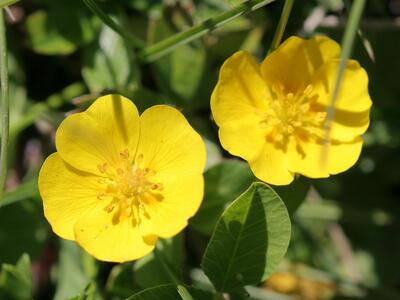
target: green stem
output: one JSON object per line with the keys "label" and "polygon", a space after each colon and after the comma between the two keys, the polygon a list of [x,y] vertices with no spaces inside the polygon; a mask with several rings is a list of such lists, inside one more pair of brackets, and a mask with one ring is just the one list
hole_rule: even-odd
{"label": "green stem", "polygon": [[280,44],[284,33],[285,31],[288,20],[291,13],[294,2],[294,0],[285,0],[285,1],[281,16],[272,42],[269,51],[270,52],[274,51]]}
{"label": "green stem", "polygon": [[1,125],[2,123],[1,131],[0,164],[0,201],[3,194],[7,173],[8,143],[9,131],[9,101],[8,78],[8,62],[7,51],[6,30],[5,25],[4,10],[0,8],[0,64],[1,106]]}
{"label": "green stem", "polygon": [[[335,113],[335,107],[337,99],[340,89],[345,70],[353,48],[354,41],[356,37],[358,31],[359,25],[363,11],[365,6],[366,0],[355,0],[352,5],[349,16],[348,21],[341,44],[342,48],[340,60],[334,88],[330,104],[327,110],[327,118],[325,124],[325,128],[326,128],[324,140],[329,142],[330,138],[331,128],[331,123],[334,117]],[[326,163],[327,149],[328,147],[324,147],[321,157],[322,164]],[[326,146],[329,144],[326,142]]]}
{"label": "green stem", "polygon": [[160,263],[162,266],[164,270],[177,287],[177,290],[179,294],[183,300],[193,300],[193,297],[192,297],[187,289],[180,281],[177,277],[175,273],[171,268],[169,263],[168,262],[165,258],[162,252],[160,251],[158,246],[160,242],[157,245],[154,250],[154,254],[156,258]]}
{"label": "green stem", "polygon": [[249,0],[219,15],[205,20],[199,24],[192,27],[185,31],[178,33],[155,44],[145,48],[138,53],[138,57],[141,62],[151,62],[169,53],[178,46],[185,44],[210,32],[220,27],[226,23],[244,14],[258,9],[276,0]]}
{"label": "green stem", "polygon": [[185,286],[181,285],[178,285],[178,292],[182,299],[183,300],[194,300],[193,298]]}
{"label": "green stem", "polygon": [[165,258],[163,254],[159,249],[158,245],[160,244],[158,243],[154,250],[154,254],[156,258],[160,263],[165,272],[167,273],[173,283],[174,282],[177,286],[180,282],[175,273],[171,268],[168,262]]}
{"label": "green stem", "polygon": [[97,4],[95,0],[83,0],[83,1],[90,10],[102,20],[104,24],[108,26],[118,34],[120,35],[129,42],[135,47],[140,49],[144,47],[145,43],[139,39],[132,35],[128,33],[118,24],[103,11]]}

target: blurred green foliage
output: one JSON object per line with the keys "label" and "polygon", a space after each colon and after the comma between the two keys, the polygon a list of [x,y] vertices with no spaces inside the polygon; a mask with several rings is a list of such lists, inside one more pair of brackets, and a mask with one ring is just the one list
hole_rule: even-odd
{"label": "blurred green foliage", "polygon": [[[237,18],[215,31],[181,47],[150,64],[140,64],[132,45],[105,25],[79,0],[24,0],[10,7],[14,20],[8,19],[9,60],[11,112],[9,190],[0,205],[0,299],[124,299],[138,293],[133,299],[179,299],[179,290],[154,253],[135,262],[115,265],[95,261],[72,242],[59,240],[45,221],[37,189],[36,180],[41,163],[48,154],[54,151],[54,132],[66,113],[83,110],[100,94],[112,92],[120,93],[132,99],[141,111],[154,104],[164,103],[178,107],[207,142],[208,158],[204,201],[197,215],[189,221],[188,229],[175,238],[163,241],[158,250],[179,280],[195,287],[188,289],[196,299],[213,299],[205,290],[212,290],[211,283],[198,273],[205,248],[222,212],[249,187],[254,178],[245,163],[231,158],[219,145],[217,129],[210,116],[209,100],[221,65],[228,56],[240,49],[250,51],[261,60],[267,52],[284,2],[277,1],[248,15]],[[400,194],[400,104],[400,61],[398,57],[400,51],[399,0],[369,0],[361,23],[362,34],[371,46],[373,58],[359,37],[355,42],[353,55],[369,73],[370,93],[374,103],[369,131],[365,134],[365,146],[359,161],[350,171],[330,178],[310,181],[300,178],[288,187],[275,189],[288,208],[292,221],[292,238],[287,257],[279,270],[315,282],[308,289],[301,285],[287,296],[261,286],[247,289],[253,299],[362,299],[400,299],[400,241],[399,237]],[[102,0],[97,3],[124,30],[151,45],[200,21],[228,10],[243,1],[213,0]],[[297,34],[307,37],[317,34],[326,34],[338,41],[342,38],[347,12],[342,0],[295,1],[285,36]],[[331,287],[333,293],[323,293],[320,284]],[[244,295],[238,291],[231,299],[242,299]]]}

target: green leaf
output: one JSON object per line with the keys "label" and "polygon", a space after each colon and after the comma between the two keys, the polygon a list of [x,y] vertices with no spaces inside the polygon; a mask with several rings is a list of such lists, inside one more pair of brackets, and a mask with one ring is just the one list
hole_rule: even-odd
{"label": "green leaf", "polygon": [[[171,276],[166,271],[159,259],[155,256],[154,251],[146,256],[138,260],[134,265],[135,281],[141,288],[146,288],[162,284],[172,283]],[[174,273],[175,277],[181,278],[183,269],[184,252],[183,251],[183,240],[181,234],[173,238],[159,241],[159,250],[165,261]]]}
{"label": "green leaf", "polygon": [[20,299],[22,300],[31,299],[32,295],[32,279],[30,258],[27,254],[23,254],[15,266],[7,264],[3,264],[0,276],[0,299]]}
{"label": "green leaf", "polygon": [[198,212],[190,221],[190,226],[202,233],[207,235],[211,235],[219,218],[226,207],[236,198],[248,188],[255,178],[251,171],[246,163],[238,160],[227,160],[209,169],[205,174],[205,192],[204,199]]}
{"label": "green leaf", "polygon": [[89,284],[88,284],[85,289],[82,293],[76,296],[68,298],[70,300],[88,300],[103,299],[101,298],[96,297],[96,286],[94,282],[93,282]]}
{"label": "green leaf", "polygon": [[[128,298],[127,300],[177,300],[183,299],[185,300],[189,298],[184,298],[180,292],[183,286],[178,285],[178,286],[171,284],[166,285],[161,285],[154,287],[146,289]],[[190,294],[193,300],[213,300],[213,295],[209,292],[204,291],[200,290],[190,287],[184,287]]]}
{"label": "green leaf", "polygon": [[126,263],[118,264],[113,267],[107,280],[106,286],[106,290],[107,294],[111,294],[111,295],[120,297],[125,299],[136,292],[140,290],[135,283],[134,278],[133,266],[131,262]]}
{"label": "green leaf", "polygon": [[91,92],[101,92],[105,90],[133,90],[136,86],[138,80],[139,72],[134,62],[133,53],[124,40],[110,28],[104,26],[98,42],[90,47],[85,49],[84,56],[84,65],[82,69],[82,75]]}
{"label": "green leaf", "polygon": [[206,63],[206,53],[204,48],[189,46],[183,46],[178,48],[170,55],[156,62],[154,75],[155,75],[159,85],[171,93],[180,97],[183,102],[188,102],[198,96],[196,92],[199,90]]}
{"label": "green leaf", "polygon": [[258,182],[252,184],[249,189],[238,198],[225,210],[218,223],[203,256],[202,266],[205,273],[219,292],[232,291],[245,285],[256,284],[267,278],[270,274],[274,272],[286,253],[291,233],[291,224],[287,210],[282,200],[268,185]]}
{"label": "green leaf", "polygon": [[32,198],[28,193],[25,198],[23,197],[19,198],[21,201],[12,205],[4,206],[0,208],[0,236],[0,263],[14,263],[23,253],[27,253],[32,259],[36,259],[40,254],[48,235],[48,225],[43,216],[43,210],[40,202]]}
{"label": "green leaf", "polygon": [[[37,10],[27,18],[26,25],[31,46],[36,53],[47,55],[67,55],[75,52],[77,48],[90,42],[98,35],[100,21],[96,20],[94,16],[90,16],[88,11],[81,1],[77,0],[72,0],[67,2],[63,1],[58,1],[51,4],[50,8],[46,10]],[[71,17],[74,20],[71,22]]]}
{"label": "green leaf", "polygon": [[19,0],[0,0],[0,9],[5,8],[3,7],[9,6],[15,4],[15,3],[21,1]]}
{"label": "green leaf", "polygon": [[74,296],[78,294],[85,289],[89,282],[89,277],[85,274],[84,269],[82,262],[82,257],[83,253],[81,249],[72,241],[62,240],[61,245],[59,257],[58,279],[57,282],[58,282],[55,295],[53,300],[58,300],[67,299]]}

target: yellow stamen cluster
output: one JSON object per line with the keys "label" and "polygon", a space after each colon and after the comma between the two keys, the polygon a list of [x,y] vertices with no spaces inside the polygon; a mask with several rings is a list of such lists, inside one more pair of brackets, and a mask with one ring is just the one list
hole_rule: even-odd
{"label": "yellow stamen cluster", "polygon": [[310,84],[305,88],[295,92],[286,92],[284,86],[280,84],[276,84],[272,86],[272,98],[268,100],[268,107],[267,111],[263,113],[261,125],[267,130],[266,137],[267,141],[275,143],[277,147],[285,148],[290,138],[294,138],[299,143],[303,140],[316,139],[323,123],[326,117],[326,112],[316,104],[317,96],[313,94],[313,89]]}
{"label": "yellow stamen cluster", "polygon": [[104,186],[104,190],[97,195],[98,199],[104,201],[108,200],[108,204],[103,209],[109,213],[114,212],[113,221],[117,223],[123,218],[131,218],[134,223],[141,223],[141,217],[151,218],[146,207],[155,201],[160,201],[164,198],[161,193],[163,189],[163,184],[152,182],[152,177],[156,175],[155,171],[143,166],[143,155],[139,154],[133,162],[129,159],[129,154],[127,149],[120,153],[121,163],[119,168],[112,168],[106,163],[98,166],[99,171],[106,176],[98,181]]}

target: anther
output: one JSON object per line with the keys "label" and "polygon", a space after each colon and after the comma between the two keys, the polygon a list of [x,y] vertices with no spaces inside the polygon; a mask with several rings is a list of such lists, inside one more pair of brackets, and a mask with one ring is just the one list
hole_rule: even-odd
{"label": "anther", "polygon": [[127,217],[131,216],[132,212],[132,208],[130,207],[126,207],[125,210],[125,214]]}
{"label": "anther", "polygon": [[316,120],[320,122],[324,121],[327,115],[327,113],[325,112],[318,112],[316,115]]}
{"label": "anther", "polygon": [[312,93],[313,89],[313,86],[311,84],[307,85],[307,86],[303,92],[304,95],[308,96]]}
{"label": "anther", "polygon": [[124,150],[124,151],[120,153],[121,158],[125,159],[129,158],[129,153],[127,149]]}
{"label": "anther", "polygon": [[99,164],[97,167],[101,173],[105,173],[107,170],[107,163],[103,163],[105,164]]}
{"label": "anther", "polygon": [[155,183],[157,184],[153,184],[151,187],[152,190],[161,190],[163,189],[163,185],[160,183]]}
{"label": "anther", "polygon": [[290,125],[288,125],[287,127],[287,131],[290,135],[291,134],[294,132],[294,127]]}
{"label": "anther", "polygon": [[114,204],[111,204],[107,205],[104,209],[107,213],[111,213],[113,210],[115,206]]}
{"label": "anther", "polygon": [[286,96],[288,100],[292,100],[294,98],[294,94],[292,93],[288,93]]}
{"label": "anther", "polygon": [[120,168],[117,169],[117,174],[121,176],[122,175],[124,174],[124,171]]}
{"label": "anther", "polygon": [[99,193],[97,196],[98,201],[99,200],[103,200],[106,195],[106,194],[102,192],[103,193]]}

